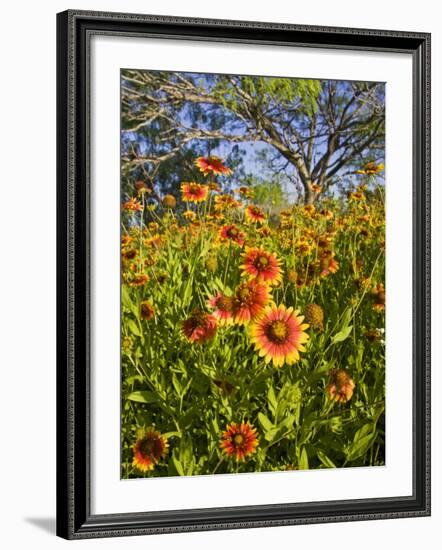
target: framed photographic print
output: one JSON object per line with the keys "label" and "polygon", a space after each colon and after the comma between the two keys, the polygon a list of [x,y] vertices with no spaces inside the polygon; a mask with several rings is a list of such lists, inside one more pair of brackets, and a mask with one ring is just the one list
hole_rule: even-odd
{"label": "framed photographic print", "polygon": [[430,35],[418,33],[75,11],[57,14],[58,230],[57,534],[68,539],[421,516],[430,514],[430,203]]}

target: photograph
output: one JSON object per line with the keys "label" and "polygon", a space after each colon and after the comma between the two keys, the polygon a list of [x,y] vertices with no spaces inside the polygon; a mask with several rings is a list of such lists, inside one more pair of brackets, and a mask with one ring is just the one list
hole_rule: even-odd
{"label": "photograph", "polygon": [[121,479],[272,472],[338,468],[372,468],[386,465],[385,400],[386,331],[385,234],[385,171],[386,85],[382,82],[168,71],[120,68],[121,315],[121,435]]}
{"label": "photograph", "polygon": [[27,0],[5,3],[2,40],[3,205],[2,333],[3,341],[1,540],[5,550],[64,550],[68,547],[136,550],[159,544],[162,550],[268,550],[275,547],[307,550],[435,549],[433,541],[442,539],[442,401],[437,396],[442,380],[442,238],[442,166],[434,152],[442,151],[442,36],[439,4],[432,0],[402,5],[375,0],[357,10],[353,0],[307,2],[237,2],[118,0],[38,3]]}

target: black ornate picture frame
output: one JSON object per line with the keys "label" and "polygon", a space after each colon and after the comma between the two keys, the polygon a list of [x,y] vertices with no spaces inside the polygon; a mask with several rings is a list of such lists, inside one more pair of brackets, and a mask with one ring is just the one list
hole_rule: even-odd
{"label": "black ornate picture frame", "polygon": [[[57,15],[57,318],[57,535],[67,539],[72,539],[242,528],[426,516],[430,514],[430,34],[420,33],[185,18],[68,10]],[[92,515],[90,504],[90,413],[91,409],[90,370],[91,325],[90,320],[90,221],[91,217],[89,159],[90,140],[89,125],[90,39],[97,34],[109,36],[157,37],[169,39],[228,42],[411,54],[413,61],[413,216],[413,229],[413,496],[392,496],[386,498],[258,505],[165,511]]]}

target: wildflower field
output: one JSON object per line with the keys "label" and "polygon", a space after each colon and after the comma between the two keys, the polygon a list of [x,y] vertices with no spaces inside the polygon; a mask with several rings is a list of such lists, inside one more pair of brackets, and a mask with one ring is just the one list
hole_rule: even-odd
{"label": "wildflower field", "polygon": [[[262,199],[262,187],[235,174],[236,162],[213,154],[195,156],[179,169],[190,176],[165,192],[155,187],[155,178],[123,172],[121,231],[121,478],[215,474],[385,465],[385,288],[385,228],[383,163],[359,156],[349,181],[337,192],[325,192],[324,184],[310,183],[308,200],[292,199],[285,194],[283,201]],[[321,91],[315,91],[319,103]]]}

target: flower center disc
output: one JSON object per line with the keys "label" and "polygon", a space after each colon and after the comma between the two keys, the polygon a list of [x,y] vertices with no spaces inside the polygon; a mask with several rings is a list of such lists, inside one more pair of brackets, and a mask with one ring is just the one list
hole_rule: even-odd
{"label": "flower center disc", "polygon": [[263,256],[258,256],[255,261],[255,266],[258,268],[262,268],[260,269],[267,267],[269,264],[269,260],[267,257]]}
{"label": "flower center disc", "polygon": [[239,296],[242,302],[247,302],[251,297],[251,290],[247,288],[240,289]]}
{"label": "flower center disc", "polygon": [[235,445],[239,446],[240,445],[244,442],[244,436],[242,434],[238,434],[234,436],[234,441]]}
{"label": "flower center disc", "polygon": [[276,320],[271,324],[269,332],[270,334],[270,338],[274,341],[278,343],[284,342],[287,336],[288,331],[287,326],[285,322],[281,320]]}
{"label": "flower center disc", "polygon": [[146,439],[141,443],[140,447],[141,453],[145,456],[150,456],[154,453],[155,449],[155,441],[154,441],[150,439]]}

